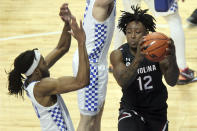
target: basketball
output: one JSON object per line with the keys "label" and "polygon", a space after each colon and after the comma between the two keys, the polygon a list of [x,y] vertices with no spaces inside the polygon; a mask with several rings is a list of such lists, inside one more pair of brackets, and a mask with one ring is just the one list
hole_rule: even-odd
{"label": "basketball", "polygon": [[145,53],[145,57],[149,60],[154,62],[158,62],[164,59],[166,54],[166,48],[168,48],[168,43],[166,42],[170,39],[164,34],[159,32],[155,32],[151,33],[145,36],[145,42],[142,44],[146,46],[142,49],[142,53],[143,52]]}

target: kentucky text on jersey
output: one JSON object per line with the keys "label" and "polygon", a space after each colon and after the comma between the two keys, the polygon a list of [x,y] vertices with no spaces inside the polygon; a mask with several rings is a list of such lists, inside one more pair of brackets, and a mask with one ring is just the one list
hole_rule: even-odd
{"label": "kentucky text on jersey", "polygon": [[142,74],[154,71],[156,70],[156,66],[154,65],[151,65],[143,67],[137,69],[137,72],[138,74]]}

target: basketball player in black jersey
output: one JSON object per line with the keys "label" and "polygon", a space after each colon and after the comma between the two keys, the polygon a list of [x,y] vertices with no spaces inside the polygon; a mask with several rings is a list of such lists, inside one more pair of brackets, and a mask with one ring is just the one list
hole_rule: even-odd
{"label": "basketball player in black jersey", "polygon": [[144,36],[150,32],[155,32],[155,26],[154,19],[151,15],[147,14],[147,10],[142,10],[138,7],[132,7],[134,13],[124,12],[120,18],[118,26],[125,34],[127,39],[127,43],[123,45],[118,49],[113,51],[110,56],[110,59],[113,66],[114,67],[113,74],[117,82],[122,88],[122,92],[123,94],[120,105],[120,110],[118,128],[119,131],[168,131],[167,110],[167,102],[168,95],[166,87],[162,81],[162,76],[164,76],[165,80],[168,85],[172,86],[176,85],[177,80],[179,75],[179,71],[176,60],[175,49],[172,38],[168,42],[169,46],[170,47],[166,49],[167,53],[164,60],[160,62],[152,62],[147,60],[141,50],[143,47],[142,43],[145,41],[143,36]]}

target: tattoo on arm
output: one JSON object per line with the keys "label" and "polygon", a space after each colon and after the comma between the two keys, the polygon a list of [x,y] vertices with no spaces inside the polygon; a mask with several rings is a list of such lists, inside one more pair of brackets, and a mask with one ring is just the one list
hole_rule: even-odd
{"label": "tattoo on arm", "polygon": [[127,88],[135,79],[137,75],[137,69],[139,66],[140,62],[136,59],[134,59],[131,64],[122,71],[120,75],[118,75],[119,83],[121,83],[122,88]]}

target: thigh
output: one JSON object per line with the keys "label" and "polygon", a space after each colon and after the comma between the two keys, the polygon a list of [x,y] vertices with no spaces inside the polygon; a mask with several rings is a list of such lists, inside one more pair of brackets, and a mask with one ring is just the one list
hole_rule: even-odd
{"label": "thigh", "polygon": [[138,116],[134,116],[136,115],[131,113],[125,112],[124,112],[120,114],[118,124],[118,131],[147,131],[145,124]]}

